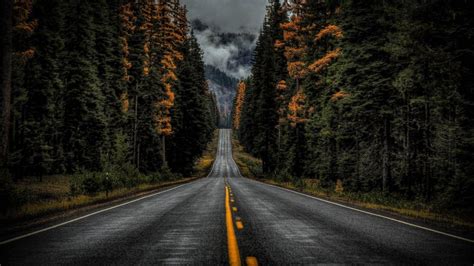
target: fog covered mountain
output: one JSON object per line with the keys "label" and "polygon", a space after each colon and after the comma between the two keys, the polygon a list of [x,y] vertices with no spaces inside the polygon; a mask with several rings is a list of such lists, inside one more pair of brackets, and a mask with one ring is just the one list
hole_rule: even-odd
{"label": "fog covered mountain", "polygon": [[193,20],[192,25],[195,35],[204,53],[204,60],[205,64],[213,66],[230,76],[239,79],[249,76],[251,67],[251,59],[254,48],[255,47],[256,37],[253,33],[235,33],[223,32],[216,26],[210,26],[199,20]]}
{"label": "fog covered mountain", "polygon": [[197,19],[192,21],[192,25],[193,31],[203,51],[204,61],[206,65],[206,76],[211,90],[216,96],[221,114],[221,124],[229,123],[236,86],[239,79],[244,79],[250,75],[252,54],[255,47],[256,35],[252,33],[236,33],[224,32],[218,27],[214,25],[210,26]]}
{"label": "fog covered mountain", "polygon": [[206,65],[205,69],[209,87],[210,89],[215,95],[218,105],[220,116],[220,125],[226,127],[230,126],[232,107],[233,101],[236,94],[236,88],[238,80],[232,77],[230,77],[226,74],[218,69],[210,65]]}

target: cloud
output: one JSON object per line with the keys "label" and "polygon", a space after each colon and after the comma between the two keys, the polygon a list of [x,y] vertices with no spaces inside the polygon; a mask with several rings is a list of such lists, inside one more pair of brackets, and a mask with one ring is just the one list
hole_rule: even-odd
{"label": "cloud", "polygon": [[[194,32],[204,53],[204,60],[206,64],[211,65],[217,68],[230,76],[240,79],[244,78],[250,75],[251,66],[250,61],[251,55],[255,45],[255,37],[258,33],[262,25],[266,11],[266,6],[269,0],[181,0],[181,2],[187,6],[188,12],[188,17],[190,21],[198,20],[203,23],[199,29]],[[219,33],[234,33],[234,35],[220,37]],[[239,33],[249,33],[242,35]]]}
{"label": "cloud", "polygon": [[195,32],[196,37],[203,51],[205,64],[212,65],[230,76],[240,79],[244,78],[250,75],[250,70],[251,68],[249,60],[242,60],[243,54],[249,55],[255,46],[255,38],[251,35],[242,35],[232,34],[230,40],[224,41],[221,36],[220,36],[210,28],[203,31],[199,31]]}
{"label": "cloud", "polygon": [[225,32],[231,32],[235,33],[240,32],[257,33],[261,26],[265,15],[265,8],[268,2],[267,0],[182,0],[182,3],[186,4],[189,11],[189,16],[191,20],[197,18],[209,25],[212,25],[219,28],[220,31]]}

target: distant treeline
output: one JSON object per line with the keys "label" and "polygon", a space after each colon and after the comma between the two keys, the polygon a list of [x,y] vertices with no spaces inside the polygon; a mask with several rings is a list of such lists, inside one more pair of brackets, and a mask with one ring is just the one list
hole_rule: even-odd
{"label": "distant treeline", "polygon": [[53,0],[2,0],[0,16],[2,20],[1,73],[2,94],[1,102],[2,114],[0,167],[17,177],[90,171],[96,172],[119,168],[134,168],[145,174],[157,172],[164,168],[186,175],[192,171],[195,160],[199,157],[213,135],[218,116],[216,104],[207,87],[201,49],[189,29],[185,7],[176,0],[169,1],[139,0],[73,0],[69,1]]}
{"label": "distant treeline", "polygon": [[241,85],[234,110],[234,126],[238,132],[238,138],[248,151],[263,160],[263,172],[270,177],[297,183],[306,178],[318,180],[324,189],[343,184],[345,191],[364,192],[381,191],[448,207],[473,207],[474,198],[474,2],[437,0],[424,1],[286,1],[282,4],[271,0],[255,52],[252,76]]}

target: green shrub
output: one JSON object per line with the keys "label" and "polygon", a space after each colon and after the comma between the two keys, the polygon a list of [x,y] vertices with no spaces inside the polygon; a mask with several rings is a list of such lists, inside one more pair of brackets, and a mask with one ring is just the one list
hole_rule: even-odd
{"label": "green shrub", "polygon": [[166,167],[163,167],[161,170],[161,174],[163,182],[164,181],[171,181],[176,179],[178,177],[173,173],[171,172],[170,168]]}
{"label": "green shrub", "polygon": [[162,178],[162,175],[160,173],[156,172],[156,173],[151,174],[147,176],[148,182],[151,183],[156,183],[161,182]]}
{"label": "green shrub", "polygon": [[94,194],[101,191],[102,189],[100,180],[94,175],[84,179],[82,183],[82,188],[84,193],[89,195]]}
{"label": "green shrub", "polygon": [[22,201],[21,193],[19,193],[15,190],[13,182],[10,176],[7,171],[3,171],[1,172],[0,173],[0,213],[4,213],[9,209],[14,208],[17,206],[21,205]]}

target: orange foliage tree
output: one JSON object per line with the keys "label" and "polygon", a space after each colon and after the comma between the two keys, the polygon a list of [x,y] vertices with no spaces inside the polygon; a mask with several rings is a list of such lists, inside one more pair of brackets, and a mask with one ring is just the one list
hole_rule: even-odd
{"label": "orange foliage tree", "polygon": [[[181,49],[187,37],[188,31],[188,24],[185,7],[181,6],[179,0],[141,0],[135,1],[129,0],[120,7],[121,32],[120,37],[122,49],[122,59],[123,81],[137,81],[137,88],[139,80],[143,81],[153,73],[155,77],[159,78],[159,84],[150,88],[152,95],[155,99],[151,106],[153,113],[152,122],[156,133],[162,137],[163,145],[163,161],[166,166],[166,161],[164,155],[165,137],[172,135],[173,131],[171,124],[171,113],[175,100],[175,93],[173,89],[177,80],[176,70],[179,61],[183,60]],[[140,65],[141,69],[136,69],[135,73],[136,77],[130,76],[130,71],[134,66],[130,59],[130,51],[129,42],[135,33],[143,39],[140,45],[140,61],[136,63]],[[128,91],[124,91],[120,97],[123,111],[128,113],[130,104]],[[135,124],[134,135],[136,135],[138,119],[135,113]],[[134,151],[136,141],[134,136]],[[137,98],[134,105],[138,103]]]}
{"label": "orange foliage tree", "polygon": [[306,103],[306,96],[302,90],[298,90],[297,92],[291,99],[288,106],[288,119],[290,122],[291,126],[295,127],[298,124],[305,123],[307,120],[307,112],[305,107]]}
{"label": "orange foliage tree", "polygon": [[[31,19],[31,14],[33,6],[33,0],[15,0],[13,7],[13,15],[14,31],[18,33],[22,38],[21,42],[28,43],[27,41],[23,40],[23,38],[28,38],[38,26],[38,22],[37,19]],[[23,62],[33,57],[35,52],[34,47],[25,47],[24,48],[22,44],[21,47],[15,47],[16,51],[14,52],[15,56],[19,58]]]}
{"label": "orange foliage tree", "polygon": [[285,101],[286,103],[285,95],[288,88],[287,84],[285,80],[281,80],[277,85],[277,96],[276,100],[278,104],[279,107],[277,111],[279,119],[278,120],[278,126],[282,125],[286,123],[286,106]]}
{"label": "orange foliage tree", "polygon": [[170,109],[174,106],[175,96],[173,89],[174,84],[177,80],[176,72],[177,62],[183,60],[183,53],[179,50],[186,39],[188,31],[188,23],[186,17],[186,12],[185,8],[181,6],[178,0],[168,1],[170,0],[160,0],[156,7],[156,22],[158,27],[154,37],[156,43],[154,44],[159,46],[159,54],[153,55],[159,60],[158,71],[161,77],[161,81],[164,87],[164,92],[162,96],[159,100],[155,102],[155,106],[156,112],[154,118],[155,126],[157,133],[164,137],[169,136],[173,133],[171,122],[171,116]]}
{"label": "orange foliage tree", "polygon": [[[308,74],[313,73],[319,74],[338,57],[339,57],[342,51],[338,48],[328,52],[321,58],[314,60],[308,60],[309,55],[312,47],[307,46],[311,41],[317,46],[323,46],[330,37],[338,39],[343,37],[343,32],[338,26],[329,24],[327,25],[306,24],[305,18],[312,16],[306,12],[305,8],[309,1],[302,0],[294,0],[290,2],[286,0],[282,6],[283,12],[290,12],[291,16],[289,21],[280,25],[284,32],[283,36],[283,40],[276,40],[275,47],[279,49],[284,48],[288,69],[290,77],[296,81],[296,95],[293,96],[288,106],[289,110],[288,118],[291,122],[292,126],[306,121],[304,107],[306,100],[304,93],[300,88],[300,80],[305,78]],[[286,83],[280,82],[277,88],[280,87],[286,89]],[[278,111],[281,115],[281,110]]]}
{"label": "orange foliage tree", "polygon": [[[119,11],[120,25],[120,34],[119,38],[121,46],[121,50],[122,54],[121,58],[122,64],[122,80],[127,82],[131,80],[131,76],[129,74],[129,70],[133,67],[129,57],[130,55],[129,40],[135,29],[135,25],[136,17],[133,12],[132,3],[126,3],[121,6]],[[126,113],[129,111],[129,107],[130,103],[128,91],[124,90],[120,95],[120,99],[122,107],[122,112]]]}
{"label": "orange foliage tree", "polygon": [[245,82],[241,81],[240,81],[238,85],[237,92],[234,118],[233,125],[234,123],[234,128],[238,130],[240,127],[240,122],[242,109],[244,102],[246,89],[246,85]]}
{"label": "orange foliage tree", "polygon": [[[120,12],[119,16],[121,21],[121,30],[120,39],[122,50],[122,59],[123,81],[130,81],[130,77],[128,71],[131,69],[132,65],[129,59],[130,52],[129,49],[129,38],[133,33],[135,29],[135,22],[136,18],[133,12],[131,3],[126,3],[120,7]],[[128,100],[128,95],[127,98]]]}

